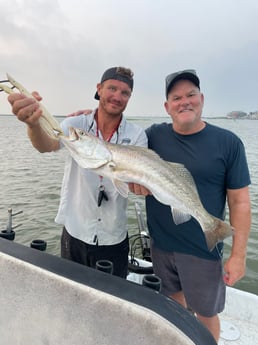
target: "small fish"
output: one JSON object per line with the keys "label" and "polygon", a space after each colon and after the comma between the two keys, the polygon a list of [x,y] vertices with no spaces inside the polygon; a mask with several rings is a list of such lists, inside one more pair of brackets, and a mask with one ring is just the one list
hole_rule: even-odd
{"label": "small fish", "polygon": [[60,136],[60,138],[76,162],[83,168],[90,169],[100,175],[111,179],[116,189],[122,196],[127,197],[129,192],[128,183],[130,182],[142,185],[148,189],[158,201],[171,207],[172,216],[175,224],[180,224],[189,220],[192,216],[198,221],[204,233],[209,251],[213,250],[217,243],[222,241],[227,237],[233,235],[233,229],[230,225],[208,213],[204,208],[199,197],[195,183],[189,171],[181,164],[169,162],[164,160],[152,150],[146,148],[130,145],[123,145],[108,143],[80,129],[70,127],[69,132],[69,137]]}

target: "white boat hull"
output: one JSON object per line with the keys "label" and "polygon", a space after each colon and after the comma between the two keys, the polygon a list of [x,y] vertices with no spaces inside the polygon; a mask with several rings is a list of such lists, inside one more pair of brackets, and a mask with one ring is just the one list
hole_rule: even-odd
{"label": "white boat hull", "polygon": [[0,315],[0,345],[92,345],[165,345],[169,344],[186,345],[216,345],[209,333],[196,319],[177,304],[159,293],[128,281],[43,252],[14,243],[4,239],[0,239],[0,270],[1,274]]}

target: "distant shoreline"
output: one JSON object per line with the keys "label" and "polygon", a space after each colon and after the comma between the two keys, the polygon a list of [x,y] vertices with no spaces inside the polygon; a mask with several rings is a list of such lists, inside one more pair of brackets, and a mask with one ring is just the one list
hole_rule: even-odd
{"label": "distant shoreline", "polygon": [[[225,116],[202,116],[203,119],[217,119],[236,120],[257,120],[258,118],[250,118],[242,117],[232,118]],[[156,118],[165,118],[163,119],[170,117],[167,115],[168,116],[161,115],[163,116],[155,115],[141,115],[137,116],[133,115],[134,116],[127,115],[126,117],[130,119],[139,120],[149,118],[147,119]],[[8,117],[13,116],[15,115],[11,114],[0,114],[0,116]],[[54,115],[54,117],[59,118],[64,118],[67,116],[65,115]]]}

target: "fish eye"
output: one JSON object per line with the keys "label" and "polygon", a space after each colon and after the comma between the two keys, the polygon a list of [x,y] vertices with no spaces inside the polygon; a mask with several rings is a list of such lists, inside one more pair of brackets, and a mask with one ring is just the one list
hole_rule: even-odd
{"label": "fish eye", "polygon": [[84,135],[85,137],[85,132],[81,129],[79,129],[79,131],[80,135]]}

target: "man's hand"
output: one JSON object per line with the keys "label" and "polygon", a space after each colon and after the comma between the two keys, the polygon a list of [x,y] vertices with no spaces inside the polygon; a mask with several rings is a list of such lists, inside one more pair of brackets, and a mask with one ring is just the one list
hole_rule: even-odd
{"label": "man's hand", "polygon": [[129,189],[131,192],[137,195],[144,195],[142,196],[152,195],[152,193],[146,188],[138,184],[132,183],[128,183]]}
{"label": "man's hand", "polygon": [[40,95],[37,93],[33,93],[34,99],[32,96],[31,98],[19,93],[13,93],[8,96],[8,100],[12,107],[12,111],[14,115],[16,115],[19,120],[26,123],[27,125],[32,126],[37,124],[38,120],[42,113],[41,109],[39,109],[39,105],[37,101],[38,100],[42,99]]}
{"label": "man's hand", "polygon": [[246,268],[246,262],[245,258],[241,258],[230,256],[228,260],[225,262],[224,267],[224,281],[226,285],[232,286],[243,277],[244,277]]}

